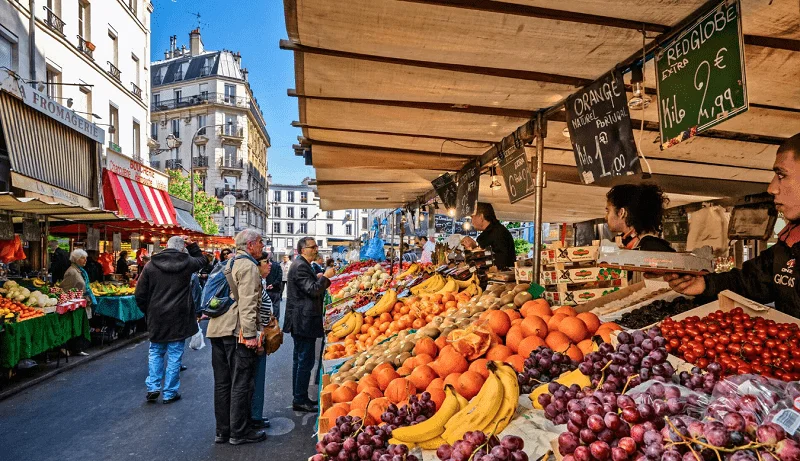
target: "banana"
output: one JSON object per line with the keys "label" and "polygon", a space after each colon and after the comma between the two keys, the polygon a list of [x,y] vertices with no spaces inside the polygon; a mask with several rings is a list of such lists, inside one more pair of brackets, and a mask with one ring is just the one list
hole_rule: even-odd
{"label": "banana", "polygon": [[406,271],[403,272],[396,277],[399,279],[401,279],[413,274],[417,273],[419,270],[419,264],[415,263],[413,263],[408,267]]}
{"label": "banana", "polygon": [[446,443],[444,439],[439,436],[437,436],[429,440],[419,443],[415,445],[424,450],[436,450],[442,445]]}
{"label": "banana", "polygon": [[395,289],[391,289],[386,291],[381,299],[371,308],[365,312],[365,315],[374,317],[390,311],[393,307],[397,301],[397,293]]}
{"label": "banana", "polygon": [[360,333],[361,328],[363,324],[363,314],[361,313],[356,312],[355,315],[356,319],[355,320],[355,325],[351,335],[356,335]]}
{"label": "banana", "polygon": [[416,286],[411,288],[410,291],[414,294],[423,294],[423,293],[437,290],[444,286],[445,282],[439,273],[434,275],[423,282]]}
{"label": "banana", "polygon": [[484,428],[496,417],[504,398],[504,386],[496,372],[497,368],[493,362],[489,362],[490,375],[477,395],[470,401],[468,405],[453,416],[445,425],[445,429],[441,436],[451,445],[463,437],[466,432],[480,428]]}
{"label": "banana", "polygon": [[436,294],[440,294],[442,295],[458,291],[458,286],[457,282],[453,279],[452,278],[448,278],[447,282],[441,289],[436,292]]}
{"label": "banana", "polygon": [[397,428],[392,431],[392,437],[405,443],[409,442],[414,443],[429,441],[442,435],[445,425],[453,416],[459,412],[459,405],[458,398],[454,389],[449,384],[445,388],[446,397],[438,411],[431,418],[416,425]]}
{"label": "banana", "polygon": [[[568,387],[573,384],[577,384],[582,388],[591,385],[591,379],[583,374],[578,369],[562,374],[559,378],[555,380],[557,383],[562,384]],[[545,383],[534,389],[529,395],[532,404],[535,409],[543,409],[542,405],[538,403],[538,396],[548,392],[548,384]]]}
{"label": "banana", "polygon": [[333,324],[330,330],[334,330],[340,327],[347,322],[354,313],[352,312],[353,311],[349,312],[340,319]]}
{"label": "banana", "polygon": [[458,398],[460,410],[465,408],[469,403],[469,401],[458,393],[456,393],[457,398]]}
{"label": "banana", "polygon": [[345,323],[340,325],[338,328],[332,328],[332,334],[336,337],[340,339],[344,338],[349,335],[355,331],[356,321],[358,317],[355,315],[351,315]]}
{"label": "banana", "polygon": [[457,283],[459,288],[461,289],[468,288],[472,283],[472,278],[469,279],[465,281],[456,280]]}
{"label": "banana", "polygon": [[418,292],[426,290],[428,286],[429,286],[433,283],[436,276],[432,276],[434,277],[430,277],[424,281],[411,288],[410,289],[411,293],[413,294],[417,294]]}
{"label": "banana", "polygon": [[514,415],[518,404],[520,394],[516,371],[510,365],[496,361],[494,363],[498,368],[497,373],[504,387],[504,395],[503,400],[495,418],[483,428],[483,432],[496,435],[500,433],[507,427]]}

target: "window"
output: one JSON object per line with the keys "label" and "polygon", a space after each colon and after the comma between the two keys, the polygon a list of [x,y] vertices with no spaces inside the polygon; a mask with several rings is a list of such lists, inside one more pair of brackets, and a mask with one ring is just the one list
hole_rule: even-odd
{"label": "window", "polygon": [[247,211],[243,210],[241,210],[240,213],[240,226],[244,226],[244,225],[248,224],[248,215]]}
{"label": "window", "polygon": [[300,202],[303,203],[307,203],[308,196],[307,192],[301,192],[300,195]]}
{"label": "window", "polygon": [[282,217],[281,216],[281,210],[280,206],[274,206],[273,209],[273,217],[278,218]]}
{"label": "window", "polygon": [[236,86],[231,84],[225,84],[224,87],[225,102],[235,104],[236,100]]}
{"label": "window", "polygon": [[109,106],[109,133],[111,132],[110,128],[113,127],[114,131],[110,138],[111,142],[119,145],[119,115],[118,108],[111,104]]}
{"label": "window", "polygon": [[282,195],[280,190],[276,190],[274,191],[273,192],[273,201],[277,202],[281,202],[282,201],[281,196]]}
{"label": "window", "polygon": [[352,224],[348,224],[345,226],[346,230],[345,231],[346,235],[352,235]]}
{"label": "window", "polygon": [[5,67],[11,69],[15,69],[14,62],[14,55],[15,43],[13,43],[4,36],[0,35],[0,67]]}
{"label": "window", "polygon": [[327,235],[332,235],[333,233],[333,224],[326,224],[326,231]]}
{"label": "window", "polygon": [[323,240],[317,240],[317,243],[319,247],[322,247],[323,245]]}
{"label": "window", "polygon": [[294,191],[287,191],[287,201],[291,203],[294,203]]}
{"label": "window", "polygon": [[224,162],[225,166],[232,167],[237,167],[237,150],[236,146],[228,145],[224,145]]}
{"label": "window", "polygon": [[47,0],[47,8],[58,16],[61,16],[61,1],[59,0]]}
{"label": "window", "polygon": [[236,135],[238,124],[238,119],[236,115],[229,115],[225,114],[225,134],[233,136]]}
{"label": "window", "polygon": [[176,138],[180,138],[180,119],[175,119],[171,120],[171,132]]}
{"label": "window", "polygon": [[132,153],[135,158],[141,158],[140,145],[140,139],[141,133],[140,124],[134,120],[133,125],[133,129],[132,133],[133,137],[133,141],[132,145],[133,149]]}
{"label": "window", "polygon": [[293,234],[294,232],[294,223],[290,222],[289,221],[286,225],[286,232],[289,234]]}
{"label": "window", "polygon": [[182,90],[178,89],[175,89],[174,92],[174,97],[175,103],[180,103],[182,100]]}
{"label": "window", "polygon": [[152,98],[154,109],[158,108],[160,105],[160,93],[156,93],[154,94],[153,94]]}
{"label": "window", "polygon": [[281,223],[279,222],[274,222],[273,225],[273,232],[276,233],[281,233]]}
{"label": "window", "polygon": [[150,137],[154,140],[158,141],[158,124],[159,123],[155,122],[151,124],[151,130]]}
{"label": "window", "polygon": [[206,128],[203,128],[208,125],[207,120],[207,116],[205,115],[198,115],[197,118],[197,126],[199,131],[196,133],[199,135],[205,135],[206,133]]}
{"label": "window", "polygon": [[237,187],[237,178],[234,176],[223,176],[223,180],[225,189],[228,190],[236,189]]}
{"label": "window", "polygon": [[368,217],[362,217],[362,230],[366,231],[369,227],[368,221]]}
{"label": "window", "polygon": [[165,77],[167,68],[167,64],[157,69],[156,73],[156,77],[152,83],[154,85],[162,84]]}
{"label": "window", "polygon": [[206,83],[201,83],[199,86],[199,94],[202,100],[208,100],[208,84]]}
{"label": "window", "polygon": [[294,246],[294,239],[292,238],[288,238],[287,241],[287,248],[293,248]]}
{"label": "window", "polygon": [[333,217],[333,213],[332,211],[328,211],[327,213],[326,211],[326,218],[329,219],[333,219],[334,215]]}
{"label": "window", "polygon": [[118,55],[118,42],[116,34],[109,29],[108,34],[111,45],[112,57],[111,62],[115,67],[119,68]]}
{"label": "window", "polygon": [[299,226],[299,232],[302,234],[307,234],[307,223],[301,223]]}
{"label": "window", "polygon": [[128,5],[130,9],[134,15],[135,17],[137,14],[137,6],[138,0],[128,0]]}
{"label": "window", "polygon": [[137,87],[141,87],[140,82],[140,72],[139,61],[138,57],[132,54],[131,57],[134,70],[134,75],[133,84],[137,86]]}
{"label": "window", "polygon": [[79,0],[78,5],[78,33],[84,40],[89,41],[91,40],[90,33],[90,5],[88,1],[83,0]]}
{"label": "window", "polygon": [[48,65],[46,70],[47,94],[49,98],[59,101],[61,100],[61,85],[59,85],[61,82],[61,73],[57,70],[49,66]]}
{"label": "window", "polygon": [[294,207],[287,207],[287,218],[294,218]]}
{"label": "window", "polygon": [[307,214],[307,208],[303,207],[301,207],[300,210],[300,218],[302,219],[306,219],[308,218]]}

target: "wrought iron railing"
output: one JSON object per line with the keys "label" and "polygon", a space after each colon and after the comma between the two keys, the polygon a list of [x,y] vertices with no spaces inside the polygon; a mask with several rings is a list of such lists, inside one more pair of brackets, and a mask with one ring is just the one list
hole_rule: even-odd
{"label": "wrought iron railing", "polygon": [[165,169],[181,169],[183,168],[181,159],[167,159],[165,162]]}
{"label": "wrought iron railing", "polygon": [[218,164],[219,168],[236,169],[242,169],[244,168],[242,159],[220,158]]}
{"label": "wrought iron railing", "polygon": [[133,95],[140,99],[142,99],[142,89],[138,87],[135,83],[131,82],[132,90]]}
{"label": "wrought iron railing", "polygon": [[162,168],[161,167],[161,162],[157,160],[151,160],[150,163],[151,168],[158,169]]}
{"label": "wrought iron railing", "polygon": [[243,127],[236,126],[232,125],[225,125],[217,128],[217,135],[220,136],[243,138],[244,134]]}
{"label": "wrought iron railing", "polygon": [[215,189],[215,196],[220,199],[227,195],[232,195],[238,200],[249,200],[249,191],[242,189],[217,188]]}
{"label": "wrought iron railing", "polygon": [[117,68],[114,64],[109,61],[107,61],[109,68],[108,72],[112,77],[118,81],[122,80],[121,79],[121,70]]}
{"label": "wrought iron railing", "polygon": [[156,103],[151,104],[151,111],[156,112],[207,104],[217,104],[242,108],[248,108],[247,97],[239,97],[227,96],[221,93],[203,93],[198,95],[184,96],[179,99],[160,100]]}
{"label": "wrought iron railing", "polygon": [[208,156],[197,156],[192,159],[192,164],[193,168],[206,168],[209,166],[208,163]]}
{"label": "wrought iron railing", "polygon": [[63,36],[64,34],[64,30],[65,22],[58,17],[55,13],[46,6],[42,7],[47,13],[47,18],[45,22],[46,25]]}
{"label": "wrought iron railing", "polygon": [[80,52],[84,54],[93,60],[93,53],[95,46],[91,41],[85,40],[82,36],[78,35],[78,43],[77,48]]}

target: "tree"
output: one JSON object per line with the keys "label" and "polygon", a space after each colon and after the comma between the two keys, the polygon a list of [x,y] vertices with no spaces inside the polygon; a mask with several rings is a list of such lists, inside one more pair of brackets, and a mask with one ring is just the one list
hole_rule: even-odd
{"label": "tree", "polygon": [[532,245],[527,241],[523,239],[514,239],[515,249],[515,253],[518,255],[523,255],[528,253]]}
{"label": "tree", "polygon": [[[219,230],[218,226],[211,216],[223,210],[223,206],[220,200],[213,196],[206,194],[198,177],[195,174],[194,215],[195,220],[199,223],[205,234],[214,235],[218,234]],[[191,202],[191,189],[189,177],[184,175],[180,170],[166,170],[169,177],[169,185],[168,190],[170,194],[180,199]]]}

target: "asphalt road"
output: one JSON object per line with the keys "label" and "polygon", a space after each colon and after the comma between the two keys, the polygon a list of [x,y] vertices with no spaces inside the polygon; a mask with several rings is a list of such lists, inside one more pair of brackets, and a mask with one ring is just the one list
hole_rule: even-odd
{"label": "asphalt road", "polygon": [[145,403],[145,381],[147,373],[148,342],[144,341],[110,353],[94,361],[67,371],[0,402],[0,459],[4,461],[29,460],[89,461],[134,460],[231,460],[235,461],[264,460],[304,460],[314,453],[316,414],[296,413],[291,408],[292,339],[286,334],[284,343],[278,352],[267,359],[267,379],[264,415],[271,419],[272,427],[267,429],[268,439],[261,443],[237,446],[214,444],[213,383],[210,342],[200,352],[186,348],[183,363],[189,368],[181,374],[181,400],[170,405]]}

